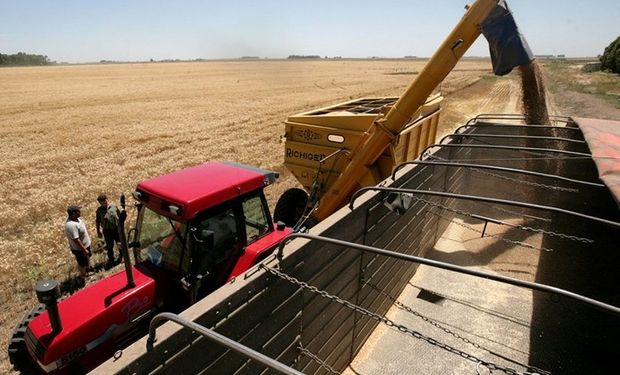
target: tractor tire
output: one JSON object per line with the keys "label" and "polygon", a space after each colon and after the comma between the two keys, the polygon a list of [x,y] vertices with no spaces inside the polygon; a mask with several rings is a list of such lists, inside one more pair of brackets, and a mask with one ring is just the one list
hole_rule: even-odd
{"label": "tractor tire", "polygon": [[8,346],[8,354],[9,360],[14,369],[15,370],[23,374],[40,374],[42,373],[39,367],[35,364],[33,359],[30,355],[26,346],[25,335],[29,322],[31,321],[45,311],[45,307],[43,304],[39,304],[22,318],[21,322],[16,326],[12,333]]}
{"label": "tractor tire", "polygon": [[279,221],[284,222],[286,226],[291,227],[295,226],[302,216],[306,207],[308,200],[308,195],[304,190],[297,188],[292,188],[285,191],[279,198],[275,208],[273,217],[275,222]]}

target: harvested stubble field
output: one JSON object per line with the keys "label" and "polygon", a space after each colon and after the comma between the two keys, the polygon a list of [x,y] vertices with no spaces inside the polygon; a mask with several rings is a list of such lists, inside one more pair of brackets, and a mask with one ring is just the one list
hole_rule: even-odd
{"label": "harvested stubble field", "polygon": [[[283,167],[283,121],[290,114],[359,97],[400,95],[424,64],[422,60],[332,60],[276,61],[228,61],[61,66],[0,69],[2,96],[0,103],[0,182],[0,306],[0,373],[9,372],[6,345],[10,332],[23,313],[36,303],[33,287],[38,279],[53,278],[61,281],[78,274],[63,231],[66,206],[71,203],[80,204],[91,235],[95,239],[94,216],[97,194],[105,191],[116,203],[119,192],[130,193],[139,180],[211,160],[233,160],[281,172],[279,183],[267,190],[271,207],[284,190],[295,185],[296,181]],[[516,112],[519,92],[515,75],[497,79],[491,77],[489,60],[467,60],[460,63],[440,87],[445,96],[440,133],[479,112]]]}

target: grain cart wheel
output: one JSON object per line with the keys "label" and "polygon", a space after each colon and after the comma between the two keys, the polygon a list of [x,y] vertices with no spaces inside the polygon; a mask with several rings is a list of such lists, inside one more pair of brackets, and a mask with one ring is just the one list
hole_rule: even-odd
{"label": "grain cart wheel", "polygon": [[14,329],[8,344],[8,350],[9,360],[15,370],[20,372],[23,374],[40,374],[41,372],[37,365],[33,361],[27,350],[25,340],[25,335],[28,323],[45,311],[45,307],[43,304],[39,304],[27,314],[25,314],[20,323]]}
{"label": "grain cart wheel", "polygon": [[303,214],[308,201],[308,195],[304,190],[297,188],[292,188],[285,191],[279,198],[274,211],[274,222],[282,221],[289,227],[293,227],[299,221]]}

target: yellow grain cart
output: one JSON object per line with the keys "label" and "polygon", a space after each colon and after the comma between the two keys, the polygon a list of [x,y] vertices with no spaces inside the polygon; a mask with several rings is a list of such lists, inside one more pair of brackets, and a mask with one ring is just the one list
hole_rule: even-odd
{"label": "yellow grain cart", "polygon": [[[285,123],[286,127],[285,159],[284,164],[308,191],[314,191],[320,196],[327,190],[348,164],[352,154],[368,130],[377,119],[386,115],[399,97],[362,98],[289,116]],[[415,112],[407,123],[381,155],[360,182],[362,186],[374,185],[391,175],[393,167],[402,161],[415,159],[424,148],[435,141],[440,110],[440,104],[443,98],[440,94],[434,94],[427,98],[426,103]]]}
{"label": "yellow grain cart", "polygon": [[413,81],[399,98],[385,98],[361,99],[291,116],[286,120],[285,164],[310,193],[310,199],[301,189],[290,189],[281,196],[275,209],[274,218],[290,225],[295,224],[300,217],[310,217],[316,222],[323,220],[345,204],[352,193],[360,187],[376,184],[390,175],[394,166],[401,161],[415,159],[423,148],[435,141],[441,96],[432,94],[438,85],[443,81],[466,51],[483,31],[489,42],[494,72],[499,75],[507,74],[513,67],[530,63],[534,57],[520,34],[505,2],[496,0],[479,0],[467,7],[465,14]]}

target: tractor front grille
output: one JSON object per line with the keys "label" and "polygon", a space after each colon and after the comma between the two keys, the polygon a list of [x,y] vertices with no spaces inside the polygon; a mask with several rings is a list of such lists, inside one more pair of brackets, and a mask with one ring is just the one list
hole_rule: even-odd
{"label": "tractor front grille", "polygon": [[45,348],[41,342],[35,337],[30,329],[27,329],[25,337],[26,345],[32,354],[33,352],[37,359],[42,362],[45,352]]}

